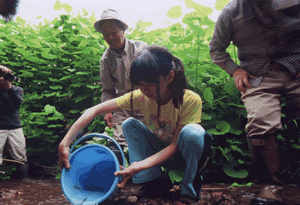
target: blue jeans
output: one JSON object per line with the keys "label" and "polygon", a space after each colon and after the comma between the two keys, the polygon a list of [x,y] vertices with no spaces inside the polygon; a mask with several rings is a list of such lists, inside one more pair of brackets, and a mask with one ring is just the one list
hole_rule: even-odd
{"label": "blue jeans", "polygon": [[[170,160],[160,166],[156,166],[142,171],[132,177],[133,183],[142,183],[150,181],[161,176],[162,174],[161,166],[171,170],[184,170],[184,176],[181,182],[181,194],[186,195],[200,199],[200,190],[195,190],[193,186],[193,181],[196,175],[198,162],[202,155],[203,151],[205,130],[199,124],[189,124],[184,126],[177,141],[177,145],[180,151],[175,154]],[[153,155],[169,145],[162,141],[150,130],[141,122],[131,117],[124,121],[122,125],[124,137],[126,138],[128,145],[130,164],[136,161],[141,161]]]}

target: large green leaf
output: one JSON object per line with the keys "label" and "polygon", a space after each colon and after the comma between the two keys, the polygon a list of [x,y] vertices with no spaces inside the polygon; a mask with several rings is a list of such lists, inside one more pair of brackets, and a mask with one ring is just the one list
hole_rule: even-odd
{"label": "large green leaf", "polygon": [[198,4],[192,0],[185,0],[185,3],[188,8],[194,8],[197,13],[198,17],[200,17],[201,18],[209,15],[212,14],[213,10],[212,8],[203,6],[203,5]]}
{"label": "large green leaf", "polygon": [[220,132],[224,133],[224,134],[229,132],[231,127],[229,123],[225,121],[220,121],[216,124],[216,128],[220,130]]}
{"label": "large green leaf", "polygon": [[42,47],[40,43],[38,41],[34,40],[30,40],[27,42],[27,46],[33,47],[36,48],[41,48]]}
{"label": "large green leaf", "polygon": [[52,60],[58,58],[54,55],[50,54],[46,52],[42,52],[41,55],[42,57],[48,59]]}
{"label": "large green leaf", "polygon": [[52,113],[56,111],[55,107],[48,104],[44,107],[46,113]]}
{"label": "large green leaf", "polygon": [[100,88],[100,85],[87,85],[86,87],[93,89]]}
{"label": "large green leaf", "polygon": [[241,93],[240,92],[236,87],[233,79],[232,77],[229,81],[228,80],[224,86],[224,90],[230,95],[234,97],[235,96]]}
{"label": "large green leaf", "polygon": [[212,91],[212,89],[210,88],[206,88],[203,94],[203,96],[205,100],[206,101],[210,104],[212,105],[212,102],[214,97]]}
{"label": "large green leaf", "polygon": [[84,47],[89,44],[89,41],[86,39],[82,40],[79,44],[78,47]]}
{"label": "large green leaf", "polygon": [[184,171],[182,170],[170,170],[168,174],[172,182],[172,183],[177,182],[181,182],[183,178],[184,174]]}
{"label": "large green leaf", "polygon": [[18,70],[23,73],[18,76],[20,77],[32,77],[35,75],[33,73],[25,70]]}
{"label": "large green leaf", "polygon": [[79,96],[75,99],[75,103],[77,103],[89,97],[91,95],[89,93],[85,93]]}
{"label": "large green leaf", "polygon": [[54,86],[50,86],[48,87],[54,90],[59,90],[63,88],[62,86],[58,85]]}
{"label": "large green leaf", "polygon": [[56,0],[56,1],[53,8],[55,10],[60,10],[64,8],[64,7],[59,0]]}
{"label": "large green leaf", "polygon": [[233,164],[232,164],[227,163],[222,166],[223,171],[229,176],[235,178],[246,178],[248,175],[249,174],[247,170],[243,169],[241,169],[235,168]]}
{"label": "large green leaf", "polygon": [[89,21],[91,25],[95,25],[94,24],[97,20],[94,16],[90,16]]}
{"label": "large green leaf", "polygon": [[64,3],[63,5],[64,9],[68,12],[71,12],[72,10],[72,6],[68,5],[70,4]]}
{"label": "large green leaf", "polygon": [[169,18],[175,19],[181,17],[183,14],[181,10],[181,6],[174,6],[172,7],[168,10],[167,15]]}
{"label": "large green leaf", "polygon": [[204,120],[210,120],[213,118],[211,116],[203,112],[202,113],[201,119]]}
{"label": "large green leaf", "polygon": [[216,0],[215,8],[218,10],[222,10],[230,1],[231,0]]}

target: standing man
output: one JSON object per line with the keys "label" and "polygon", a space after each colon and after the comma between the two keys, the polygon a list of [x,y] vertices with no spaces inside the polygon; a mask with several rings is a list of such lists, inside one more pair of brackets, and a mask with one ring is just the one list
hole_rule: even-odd
{"label": "standing man", "polygon": [[[20,105],[23,100],[23,92],[22,88],[12,85],[10,80],[13,80],[13,72],[8,68],[4,66],[0,65],[0,165],[2,165],[2,156],[4,147],[7,142],[11,157],[16,160],[20,162],[16,164],[16,171],[14,174],[15,177],[20,178],[26,178],[28,170],[28,166],[26,154],[26,147],[25,140],[23,132],[20,121],[19,110]],[[0,14],[5,21],[9,21],[16,15],[18,6],[20,1],[18,0],[0,0]]]}
{"label": "standing man", "polygon": [[14,79],[14,75],[12,71],[8,68],[0,65],[0,166],[2,163],[2,156],[4,147],[7,143],[9,149],[10,155],[13,159],[19,161],[16,164],[16,171],[14,175],[17,178],[25,178],[27,175],[28,169],[26,153],[26,148],[25,139],[22,128],[20,120],[19,109],[21,104],[23,100],[23,92],[22,88],[15,86],[11,83]]}
{"label": "standing man", "polygon": [[[279,157],[278,146],[275,140],[278,131],[282,128],[281,119],[281,98],[286,97],[287,102],[294,107],[292,114],[300,117],[300,18],[299,1],[288,5],[286,1],[272,0],[231,0],[222,11],[216,23],[214,33],[209,46],[212,61],[226,71],[229,75],[233,76],[236,87],[242,92],[242,100],[247,110],[248,122],[246,126],[247,132],[247,139],[253,163],[253,167],[260,182],[264,182],[269,179],[270,184],[264,184],[258,197],[252,199],[251,204],[283,204],[283,200],[278,193],[283,188],[281,183],[276,176],[276,172],[279,168]],[[236,64],[226,51],[231,41],[237,46],[240,65]]]}
{"label": "standing man", "polygon": [[[123,95],[131,90],[132,86],[130,82],[129,76],[131,63],[136,53],[149,46],[145,43],[140,41],[129,40],[124,37],[124,32],[128,29],[128,25],[123,22],[118,12],[112,9],[107,9],[102,12],[101,19],[94,24],[95,29],[103,35],[104,39],[108,44],[109,46],[104,52],[100,61],[100,74],[102,86],[102,94],[101,101],[103,102]],[[127,111],[121,110],[113,113],[105,114],[104,120],[109,128],[114,127],[114,134],[113,138],[123,147],[128,147],[122,131],[122,122],[131,116]],[[143,117],[140,113],[134,115],[144,123]]]}

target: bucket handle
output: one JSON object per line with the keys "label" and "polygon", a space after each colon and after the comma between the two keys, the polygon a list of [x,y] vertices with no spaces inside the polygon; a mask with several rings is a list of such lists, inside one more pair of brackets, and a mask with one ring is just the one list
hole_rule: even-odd
{"label": "bucket handle", "polygon": [[122,156],[123,162],[123,170],[124,170],[126,165],[125,162],[125,157],[123,151],[119,145],[114,139],[109,136],[97,133],[91,133],[87,135],[83,137],[82,137],[74,143],[75,144],[71,147],[70,151],[70,155],[71,154],[75,147],[77,145],[84,140],[88,139],[89,138],[95,137],[107,139],[111,140],[118,148],[120,151]]}

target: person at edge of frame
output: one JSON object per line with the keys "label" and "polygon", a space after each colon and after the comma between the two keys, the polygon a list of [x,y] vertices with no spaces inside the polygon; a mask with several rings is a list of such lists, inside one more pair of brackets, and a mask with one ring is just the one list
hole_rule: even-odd
{"label": "person at edge of frame", "polygon": [[[14,74],[9,68],[0,65],[0,165],[2,165],[3,158],[2,160],[3,151],[6,144],[8,147],[11,158],[19,162],[15,164],[16,170],[12,175],[12,177],[21,179],[26,178],[28,170],[28,166],[26,152],[26,144],[24,135],[20,120],[19,109],[21,104],[23,100],[23,92],[22,88],[11,84],[11,80],[13,82]],[[10,76],[10,80],[8,77],[5,76]]]}
{"label": "person at edge of frame", "polygon": [[18,6],[20,2],[19,0],[0,0],[0,14],[2,17],[6,22],[9,21],[16,15]]}
{"label": "person at edge of frame", "polygon": [[181,60],[170,53],[166,48],[157,46],[151,46],[144,50],[136,56],[131,65],[130,78],[132,85],[136,85],[140,88],[131,92],[119,97],[112,99],[88,109],[83,114],[72,126],[69,131],[59,145],[59,167],[71,168],[68,160],[69,154],[69,147],[76,135],[98,116],[104,115],[111,112],[122,109],[131,110],[141,110],[145,118],[147,126],[137,119],[132,117],[125,120],[122,124],[123,133],[128,145],[130,163],[129,167],[115,173],[116,176],[123,175],[123,181],[117,185],[120,188],[124,187],[128,180],[132,178],[133,183],[141,185],[134,194],[135,196],[152,197],[159,197],[167,195],[169,190],[173,187],[172,183],[167,173],[161,170],[161,165],[169,170],[183,170],[184,174],[181,184],[181,195],[179,200],[190,204],[195,204],[200,200],[202,174],[206,164],[204,159],[209,159],[211,155],[212,136],[205,131],[199,123],[201,122],[202,104],[200,96],[196,93],[190,90],[186,89],[186,79],[184,71],[184,67]]}
{"label": "person at edge of frame", "polygon": [[[9,21],[16,15],[18,6],[20,2],[19,0],[0,0],[0,16],[7,22]],[[17,170],[17,174],[18,172],[20,174],[19,177],[22,178],[26,177],[28,169],[27,160],[24,165],[16,165]],[[12,85],[8,86],[8,84],[11,82],[4,82],[4,80],[2,77],[0,80],[0,88],[2,91],[3,93],[3,86],[5,83],[5,87],[9,87]],[[0,156],[1,163],[2,165],[2,155],[5,143],[4,144],[1,151],[1,158]],[[24,154],[25,158],[23,159],[26,159],[26,153]],[[0,139],[2,141],[6,141],[4,139],[4,137],[2,140]],[[1,93],[0,96],[3,97]],[[0,134],[0,138],[1,138],[3,138],[1,136]],[[18,174],[15,176],[18,177],[18,175]],[[2,107],[2,105],[0,105],[0,107]],[[25,143],[24,141],[24,145],[25,147]],[[10,153],[13,154],[13,152]],[[1,97],[0,99],[1,102]],[[1,129],[0,132],[2,131]],[[12,151],[14,150],[9,150]]]}
{"label": "person at edge of frame", "polygon": [[[252,166],[258,181],[262,184],[261,191],[259,195],[251,200],[251,204],[284,204],[284,201],[280,193],[283,189],[283,182],[279,180],[279,156],[278,145],[275,140],[278,132],[282,129],[281,118],[281,98],[284,96],[288,103],[295,108],[288,113],[299,118],[300,114],[300,41],[300,1],[289,1],[271,0],[267,1],[257,0],[231,0],[223,9],[216,23],[212,39],[209,45],[212,61],[226,71],[229,75],[233,76],[236,87],[242,94],[241,98],[246,108],[248,121],[246,126],[247,134],[247,140],[252,159]],[[226,51],[231,42],[238,47],[238,57],[240,61],[240,65],[236,64]]]}
{"label": "person at edge of frame", "polygon": [[[108,43],[109,47],[105,51],[102,56],[100,62],[100,74],[102,90],[101,102],[105,102],[114,98],[121,96],[130,91],[131,87],[131,84],[129,79],[130,65],[136,53],[148,47],[147,43],[140,41],[126,39],[124,35],[126,30],[128,29],[128,25],[121,19],[120,14],[115,10],[111,9],[107,9],[102,12],[101,17],[94,25],[96,30],[103,35],[104,40]],[[118,110],[111,113],[107,113],[104,117],[106,124],[109,128],[113,128],[113,137],[123,149],[128,146],[122,131],[122,122],[127,119],[130,115],[126,110]],[[117,156],[120,161],[122,161],[121,154],[112,142],[109,146]],[[144,122],[143,116],[140,112],[136,114],[138,119]]]}

